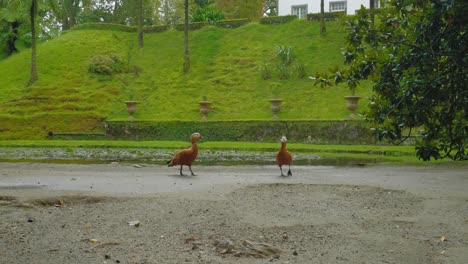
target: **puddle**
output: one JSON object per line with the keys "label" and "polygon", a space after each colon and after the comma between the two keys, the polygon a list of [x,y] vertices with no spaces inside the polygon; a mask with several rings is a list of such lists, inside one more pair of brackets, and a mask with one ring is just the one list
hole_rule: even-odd
{"label": "puddle", "polygon": [[67,205],[90,204],[94,204],[103,202],[107,200],[107,199],[103,197],[83,196],[65,196],[61,197],[51,197],[40,199],[36,199],[28,201],[31,204],[44,207],[60,205]]}
{"label": "puddle", "polygon": [[43,185],[29,185],[20,184],[16,185],[0,185],[0,190],[3,189],[38,189],[44,187]]}

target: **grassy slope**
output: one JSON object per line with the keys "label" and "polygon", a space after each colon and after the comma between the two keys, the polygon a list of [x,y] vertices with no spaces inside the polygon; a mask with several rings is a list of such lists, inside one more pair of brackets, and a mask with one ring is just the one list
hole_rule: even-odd
{"label": "grassy slope", "polygon": [[[183,47],[183,32],[173,31],[145,35],[145,47],[141,50],[128,48],[136,42],[136,33],[89,30],[73,31],[38,47],[38,57],[39,81],[30,88],[24,88],[29,78],[30,54],[27,50],[0,62],[0,119],[7,120],[0,123],[0,138],[43,138],[47,131],[92,131],[101,130],[101,119],[123,119],[127,117],[123,101],[131,98],[141,101],[136,118],[144,120],[200,120],[197,102],[204,96],[214,103],[210,119],[222,120],[241,119],[270,119],[268,98],[272,96],[271,83],[280,83],[279,96],[285,100],[281,119],[344,119],[348,116],[343,97],[349,93],[345,87],[321,88],[308,79],[280,80],[276,77],[264,81],[256,69],[265,62],[270,62],[278,45],[294,46],[298,61],[307,64],[309,73],[325,70],[329,67],[342,63],[340,49],[343,45],[344,34],[337,23],[328,23],[327,36],[320,37],[318,23],[298,20],[279,26],[252,24],[236,29],[226,29],[207,27],[190,33],[191,72],[187,75],[182,75]],[[89,74],[86,69],[90,58],[96,54],[103,54],[115,51],[127,60],[129,53],[130,64],[141,68],[140,76],[136,78],[130,73],[108,77]],[[370,95],[370,88],[365,85],[357,89],[360,96]]]}

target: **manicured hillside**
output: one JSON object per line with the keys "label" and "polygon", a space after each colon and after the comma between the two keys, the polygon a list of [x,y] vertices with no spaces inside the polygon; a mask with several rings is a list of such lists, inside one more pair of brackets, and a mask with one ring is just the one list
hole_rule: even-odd
{"label": "manicured hillside", "polygon": [[[139,51],[136,47],[136,33],[96,30],[75,30],[38,46],[38,59],[39,81],[29,88],[25,87],[29,77],[30,51],[26,50],[0,62],[0,139],[13,138],[44,138],[48,132],[70,132],[101,131],[104,119],[115,120],[128,118],[124,101],[131,99],[140,101],[135,117],[139,120],[199,120],[198,103],[205,95],[213,104],[213,111],[209,116],[209,120],[260,119],[271,119],[268,99],[275,94],[284,100],[280,119],[345,119],[348,115],[343,97],[350,92],[344,87],[317,87],[309,78],[281,80],[275,75],[270,79],[263,79],[259,70],[265,63],[273,64],[273,58],[279,45],[295,47],[293,52],[298,62],[306,65],[309,74],[326,70],[332,66],[342,64],[340,50],[344,45],[345,33],[339,24],[334,22],[328,23],[327,36],[319,36],[319,25],[314,22],[299,20],[282,25],[262,25],[253,23],[236,29],[225,29],[211,26],[190,32],[191,72],[186,75],[182,74],[183,50],[183,32],[179,31],[145,34],[145,47]],[[88,73],[88,65],[93,55],[116,53],[131,67],[136,66],[140,69],[138,78],[131,72],[107,76]],[[365,96],[370,94],[370,87],[358,87],[357,94]]]}

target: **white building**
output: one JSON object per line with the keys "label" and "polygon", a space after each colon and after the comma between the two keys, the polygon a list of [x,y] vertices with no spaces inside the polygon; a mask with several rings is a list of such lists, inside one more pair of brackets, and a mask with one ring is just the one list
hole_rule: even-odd
{"label": "white building", "polygon": [[[296,15],[300,18],[306,18],[307,13],[320,13],[321,4],[321,0],[278,0],[278,16],[292,15]],[[365,8],[369,8],[369,0],[324,0],[324,12],[332,12],[345,11],[349,15],[355,14],[356,10],[360,9],[362,4]],[[375,8],[379,7],[379,0],[375,0]]]}

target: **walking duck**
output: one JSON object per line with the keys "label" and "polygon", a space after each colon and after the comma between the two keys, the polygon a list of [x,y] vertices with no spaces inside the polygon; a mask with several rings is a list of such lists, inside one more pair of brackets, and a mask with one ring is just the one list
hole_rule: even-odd
{"label": "walking duck", "polygon": [[281,174],[281,176],[286,176],[286,175],[283,174],[282,167],[284,165],[288,165],[289,169],[288,167],[287,177],[288,176],[292,176],[292,172],[291,171],[290,166],[292,162],[292,156],[290,152],[286,150],[287,139],[284,135],[281,139],[281,148],[279,152],[277,153],[276,158],[277,163],[280,168]]}
{"label": "walking duck", "polygon": [[170,167],[180,165],[180,175],[182,176],[186,176],[182,173],[182,169],[183,165],[185,165],[189,167],[192,176],[196,176],[193,172],[191,168],[191,166],[193,162],[196,158],[198,153],[198,149],[197,142],[201,137],[202,136],[198,133],[193,133],[191,136],[191,142],[192,144],[190,148],[181,150],[176,153],[172,159],[167,163],[169,168]]}

